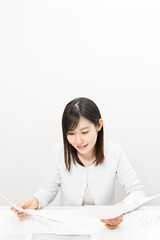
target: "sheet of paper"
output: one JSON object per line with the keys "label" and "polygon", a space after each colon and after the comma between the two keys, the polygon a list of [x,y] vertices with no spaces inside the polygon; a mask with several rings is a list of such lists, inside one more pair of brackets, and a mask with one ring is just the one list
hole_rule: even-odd
{"label": "sheet of paper", "polygon": [[[6,202],[7,202],[17,210],[21,212],[25,213],[32,216],[37,216],[41,217],[45,219],[48,219],[48,216],[40,210],[40,211],[29,209],[24,209],[19,207],[6,198],[1,192],[0,195],[0,196],[6,200]],[[53,216],[51,217],[50,215],[50,220],[55,221],[61,223],[63,223],[60,221],[62,220],[58,218],[58,216],[56,220]]]}
{"label": "sheet of paper", "polygon": [[[152,197],[135,197],[127,204],[116,206],[85,206],[80,209],[80,210],[73,214],[71,214],[71,212],[64,214],[64,211],[62,216],[59,211],[53,213],[53,215],[49,215],[47,214],[42,210],[36,211],[38,210],[24,209],[23,209],[17,206],[6,198],[1,192],[0,196],[4,198],[9,204],[19,211],[22,212],[26,213],[32,216],[37,216],[54,221],[58,223],[65,224],[68,226],[79,226],[76,224],[83,225],[83,227],[85,222],[86,226],[88,223],[93,225],[97,223],[100,219],[104,218],[105,219],[114,218],[121,215],[122,214],[132,211],[139,207],[145,203],[152,200],[153,199],[160,196],[160,194],[157,195]],[[96,220],[97,222],[94,221]]]}
{"label": "sheet of paper", "polygon": [[26,214],[33,215],[40,215],[37,213],[39,212],[34,210],[28,209],[24,209],[19,207],[13,203],[8,199],[1,193],[0,192],[0,196],[4,199],[7,201],[5,202],[7,202],[17,210],[21,212],[28,213]]}
{"label": "sheet of paper", "polygon": [[122,205],[122,212],[123,210],[125,214],[126,213],[132,211],[146,203],[158,197],[160,197],[160,194],[157,194],[157,195],[150,197],[134,197],[126,204]]}
{"label": "sheet of paper", "polygon": [[160,196],[160,194],[150,197],[136,197],[132,198],[129,203],[115,206],[116,205],[110,206],[84,206],[82,209],[81,214],[84,216],[101,219],[105,219],[114,218],[121,215],[132,211],[139,207],[145,203],[150,201]]}

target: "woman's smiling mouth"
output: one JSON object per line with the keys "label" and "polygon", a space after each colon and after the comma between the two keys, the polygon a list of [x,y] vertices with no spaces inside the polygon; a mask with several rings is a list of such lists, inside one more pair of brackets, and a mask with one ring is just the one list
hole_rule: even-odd
{"label": "woman's smiling mouth", "polygon": [[81,146],[77,146],[77,148],[81,150],[85,149],[88,145],[88,144]]}

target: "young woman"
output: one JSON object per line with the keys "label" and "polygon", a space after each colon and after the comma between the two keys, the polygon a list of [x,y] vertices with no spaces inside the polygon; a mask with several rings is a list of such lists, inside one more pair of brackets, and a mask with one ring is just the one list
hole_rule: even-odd
{"label": "young woman", "polygon": [[[60,189],[60,204],[63,205],[77,206],[84,205],[111,205],[115,204],[115,182],[116,177],[128,195],[121,203],[125,202],[133,196],[145,196],[146,194],[143,186],[140,182],[136,174],[122,149],[119,145],[108,142],[104,142],[103,133],[103,121],[99,110],[96,104],[92,100],[82,97],[74,99],[66,105],[63,114],[62,121],[63,143],[58,144],[54,147],[52,157],[49,164],[48,171],[45,176],[45,181],[40,190],[31,197],[20,202],[17,205],[23,208],[38,209],[45,207],[55,198]],[[123,219],[123,215],[119,216],[119,217],[107,220],[108,219],[100,219],[104,222],[106,227],[113,230],[117,225],[121,223]],[[12,207],[11,209],[15,211],[20,220],[23,220],[27,215],[16,210]]]}

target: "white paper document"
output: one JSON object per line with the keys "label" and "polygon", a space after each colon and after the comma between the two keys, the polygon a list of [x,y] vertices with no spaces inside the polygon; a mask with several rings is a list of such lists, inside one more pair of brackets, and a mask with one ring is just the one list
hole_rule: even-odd
{"label": "white paper document", "polygon": [[107,219],[114,218],[121,215],[132,211],[144,204],[160,196],[160,194],[150,197],[133,197],[129,202],[122,205],[104,206],[84,206],[82,209],[81,214],[84,216],[101,219]]}
{"label": "white paper document", "polygon": [[40,211],[29,209],[24,209],[19,207],[15,204],[13,203],[9,200],[1,193],[0,192],[0,196],[4,199],[7,201],[5,202],[7,202],[17,210],[20,212],[22,212],[32,216],[36,216],[43,217],[45,219],[51,218],[50,219],[50,220],[55,221],[61,223],[63,223],[60,221],[62,220],[57,217],[59,219],[52,218],[54,217],[49,216],[42,211]]}
{"label": "white paper document", "polygon": [[[160,194],[150,197],[133,197],[130,201],[129,203],[121,205],[105,206],[85,206],[81,208],[80,209],[74,216],[70,216],[72,218],[72,222],[74,217],[78,220],[78,216],[80,218],[85,217],[103,219],[101,218],[107,219],[116,217],[134,210],[142,205],[147,202],[160,196]],[[1,193],[0,192],[0,196],[4,198],[7,202],[17,210],[21,212],[23,212],[32,216],[36,216],[43,217],[43,218],[61,223],[64,223],[69,222],[69,216],[63,216],[57,212],[52,215],[54,216],[46,214],[43,210],[39,210],[24,209],[19,207],[10,201]]]}

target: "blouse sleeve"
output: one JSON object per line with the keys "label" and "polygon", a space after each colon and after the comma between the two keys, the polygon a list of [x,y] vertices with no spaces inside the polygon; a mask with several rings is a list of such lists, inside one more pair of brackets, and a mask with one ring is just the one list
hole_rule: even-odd
{"label": "blouse sleeve", "polygon": [[57,156],[55,148],[50,159],[47,171],[44,177],[44,182],[40,189],[36,192],[33,196],[37,198],[39,202],[39,208],[37,209],[40,209],[46,206],[54,200],[60,188],[61,180],[58,166],[56,162],[57,162]]}
{"label": "blouse sleeve", "polygon": [[119,182],[120,183],[127,194],[127,196],[122,200],[126,203],[130,201],[133,197],[145,197],[146,195],[146,193],[143,185],[140,181],[135,171],[129,162],[124,152],[122,151],[121,151],[118,164],[117,167],[116,175]]}

